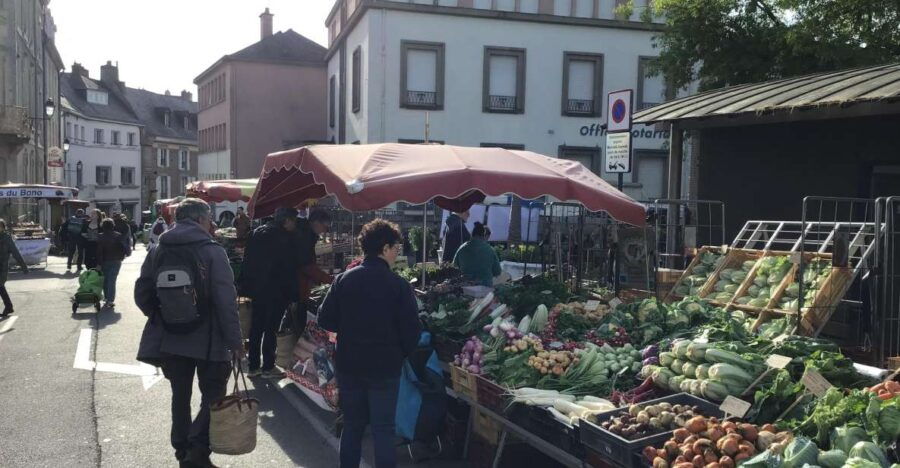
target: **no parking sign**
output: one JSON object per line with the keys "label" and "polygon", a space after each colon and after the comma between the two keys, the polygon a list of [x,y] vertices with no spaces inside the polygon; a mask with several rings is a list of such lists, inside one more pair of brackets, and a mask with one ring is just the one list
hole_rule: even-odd
{"label": "no parking sign", "polygon": [[631,173],[631,118],[633,99],[633,91],[629,89],[609,93],[608,101],[606,147],[606,173]]}

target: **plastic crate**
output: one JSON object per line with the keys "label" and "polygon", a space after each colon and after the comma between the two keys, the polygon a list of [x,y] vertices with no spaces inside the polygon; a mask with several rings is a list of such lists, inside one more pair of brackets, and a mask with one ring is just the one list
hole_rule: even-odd
{"label": "plastic crate", "polygon": [[494,382],[479,375],[477,377],[477,402],[483,406],[491,410],[501,414],[505,413],[508,405],[507,399],[506,390]]}
{"label": "plastic crate", "polygon": [[584,456],[584,448],[579,435],[579,428],[564,424],[558,420],[551,414],[547,408],[541,407],[531,407],[528,429],[537,436],[551,443],[560,449],[570,454],[580,458]]}
{"label": "plastic crate", "polygon": [[[643,465],[639,456],[635,456],[645,447],[650,446],[658,447],[672,436],[672,431],[667,431],[639,439],[629,440],[604,429],[599,424],[622,414],[628,409],[620,408],[615,410],[596,415],[597,424],[583,419],[580,423],[580,439],[582,443],[613,463],[626,468],[635,468]],[[723,415],[716,404],[710,402],[686,393],[680,393],[669,396],[645,402],[638,404],[644,406],[667,402],[673,405],[683,405],[698,406],[705,417],[722,417]]]}
{"label": "plastic crate", "polygon": [[450,371],[453,391],[457,393],[468,397],[474,401],[477,401],[477,375],[470,373],[463,369],[457,366],[450,366]]}

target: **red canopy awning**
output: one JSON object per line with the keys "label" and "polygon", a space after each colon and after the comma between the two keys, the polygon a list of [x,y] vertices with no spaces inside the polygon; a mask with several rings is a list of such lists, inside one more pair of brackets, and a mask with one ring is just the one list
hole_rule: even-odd
{"label": "red canopy awning", "polygon": [[618,220],[641,227],[645,222],[645,208],[577,162],[545,156],[527,151],[517,151],[498,148],[478,148],[441,145],[375,144],[371,145],[316,145],[272,154],[267,157],[249,210],[255,218],[271,215],[280,206],[301,206],[309,200],[333,195],[344,208],[353,211],[364,211],[380,209],[394,202],[420,204],[433,200],[441,207],[461,211],[489,196],[513,194],[527,200],[549,195],[561,201],[577,201],[592,211],[605,211]]}
{"label": "red canopy awning", "polygon": [[252,196],[258,183],[258,179],[237,179],[233,180],[223,180],[201,181],[192,182],[186,186],[186,195],[189,197],[195,197],[200,198],[208,202],[220,203],[221,202],[236,202],[241,201],[248,202]]}

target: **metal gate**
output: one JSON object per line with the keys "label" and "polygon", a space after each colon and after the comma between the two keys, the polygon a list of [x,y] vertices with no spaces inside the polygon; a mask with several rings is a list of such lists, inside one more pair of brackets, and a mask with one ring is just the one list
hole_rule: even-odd
{"label": "metal gate", "polygon": [[[723,202],[710,200],[657,199],[652,202],[652,209],[648,216],[654,226],[656,248],[655,263],[657,267],[683,269],[687,266],[688,250],[702,246],[716,246],[726,244],[725,235],[725,207]],[[670,216],[674,210],[677,216]]]}
{"label": "metal gate", "polygon": [[875,256],[876,266],[874,270],[872,291],[870,297],[873,308],[872,321],[874,331],[874,356],[877,363],[897,367],[896,361],[900,355],[900,247],[900,201],[900,197],[892,196],[876,200],[876,220],[883,234],[876,241]]}

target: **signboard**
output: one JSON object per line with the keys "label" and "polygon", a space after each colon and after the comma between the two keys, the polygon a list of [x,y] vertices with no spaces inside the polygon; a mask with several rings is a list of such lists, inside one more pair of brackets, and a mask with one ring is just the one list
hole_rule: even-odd
{"label": "signboard", "polygon": [[745,401],[730,395],[729,394],[720,406],[719,409],[727,415],[735,416],[741,418],[745,416],[747,412],[751,407],[751,403]]}
{"label": "signboard", "polygon": [[624,131],[630,132],[631,128],[631,121],[632,101],[633,91],[629,89],[611,92],[608,96],[607,129],[609,133]]}
{"label": "signboard", "polygon": [[56,146],[54,146],[48,149],[47,169],[48,183],[62,183],[64,178],[64,151]]}
{"label": "signboard", "polygon": [[820,373],[811,369],[805,372],[801,378],[801,383],[805,386],[808,391],[812,393],[817,397],[821,398],[832,386]]}
{"label": "signboard", "polygon": [[630,132],[622,132],[620,133],[607,133],[606,142],[606,172],[611,173],[631,173],[631,136]]}
{"label": "signboard", "polygon": [[766,363],[769,367],[777,369],[784,369],[792,360],[792,358],[785,356],[774,354],[767,357]]}
{"label": "signboard", "polygon": [[58,198],[69,199],[74,197],[71,189],[61,187],[57,188],[23,187],[22,188],[0,189],[0,198]]}

